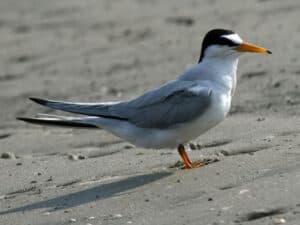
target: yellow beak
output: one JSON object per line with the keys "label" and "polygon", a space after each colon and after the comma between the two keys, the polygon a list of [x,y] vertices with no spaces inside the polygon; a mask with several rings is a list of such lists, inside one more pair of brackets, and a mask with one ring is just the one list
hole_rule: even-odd
{"label": "yellow beak", "polygon": [[265,54],[272,54],[272,52],[266,49],[261,47],[247,42],[244,42],[239,46],[234,49],[241,52],[251,52]]}

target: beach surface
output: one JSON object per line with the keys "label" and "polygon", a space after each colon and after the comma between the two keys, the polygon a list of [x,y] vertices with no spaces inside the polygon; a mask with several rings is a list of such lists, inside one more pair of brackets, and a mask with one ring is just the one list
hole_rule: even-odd
{"label": "beach surface", "polygon": [[[97,225],[123,225],[127,224],[146,225],[154,224],[161,225],[247,225],[300,224],[300,31],[299,17],[300,4],[298,0],[277,1],[263,0],[237,1],[207,1],[109,0],[54,0],[50,1],[30,0],[5,0],[0,2],[0,188],[0,225],[51,225],[72,224]],[[67,101],[88,102],[115,101],[133,98],[176,77],[198,61],[202,39],[207,31],[213,28],[223,28],[235,30],[245,40],[270,49],[273,55],[248,54],[241,57],[238,70],[238,83],[231,110],[226,120],[189,144],[191,149],[188,153],[193,160],[208,159],[211,163],[201,168],[183,171],[178,165],[179,157],[175,148],[159,150],[138,148],[102,130],[52,128],[26,124],[14,118],[21,116],[32,116],[38,113],[57,113],[28,101],[29,96]]]}

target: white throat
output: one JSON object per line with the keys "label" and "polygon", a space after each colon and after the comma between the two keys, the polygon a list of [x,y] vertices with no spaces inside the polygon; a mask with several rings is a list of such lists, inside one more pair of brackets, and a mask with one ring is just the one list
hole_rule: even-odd
{"label": "white throat", "polygon": [[225,57],[204,57],[200,64],[202,64],[201,68],[205,68],[206,71],[204,76],[206,76],[205,78],[213,81],[223,87],[229,92],[230,92],[232,96],[235,90],[237,77],[236,79],[236,77],[238,62],[238,56],[234,55],[229,55]]}

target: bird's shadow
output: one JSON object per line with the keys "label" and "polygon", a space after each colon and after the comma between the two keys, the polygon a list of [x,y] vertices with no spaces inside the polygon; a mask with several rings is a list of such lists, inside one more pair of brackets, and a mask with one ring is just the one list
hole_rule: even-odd
{"label": "bird's shadow", "polygon": [[126,178],[122,180],[116,181],[109,183],[100,185],[73,193],[64,195],[50,199],[38,202],[15,208],[0,212],[0,216],[1,215],[19,212],[28,211],[36,209],[46,208],[50,211],[61,210],[74,207],[91,202],[112,197],[125,192],[142,186],[156,181],[172,174],[171,172],[157,172],[159,173],[144,174]]}

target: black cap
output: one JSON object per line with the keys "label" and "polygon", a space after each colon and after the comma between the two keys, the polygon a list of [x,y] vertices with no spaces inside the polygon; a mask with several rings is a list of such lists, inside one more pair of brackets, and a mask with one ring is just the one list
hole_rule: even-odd
{"label": "black cap", "polygon": [[238,44],[233,42],[230,40],[221,36],[226,35],[234,34],[236,33],[230,30],[220,29],[213,29],[206,34],[203,40],[202,44],[201,55],[200,53],[199,63],[200,63],[204,56],[205,49],[210,46],[213,45],[219,45],[234,46],[238,46]]}

